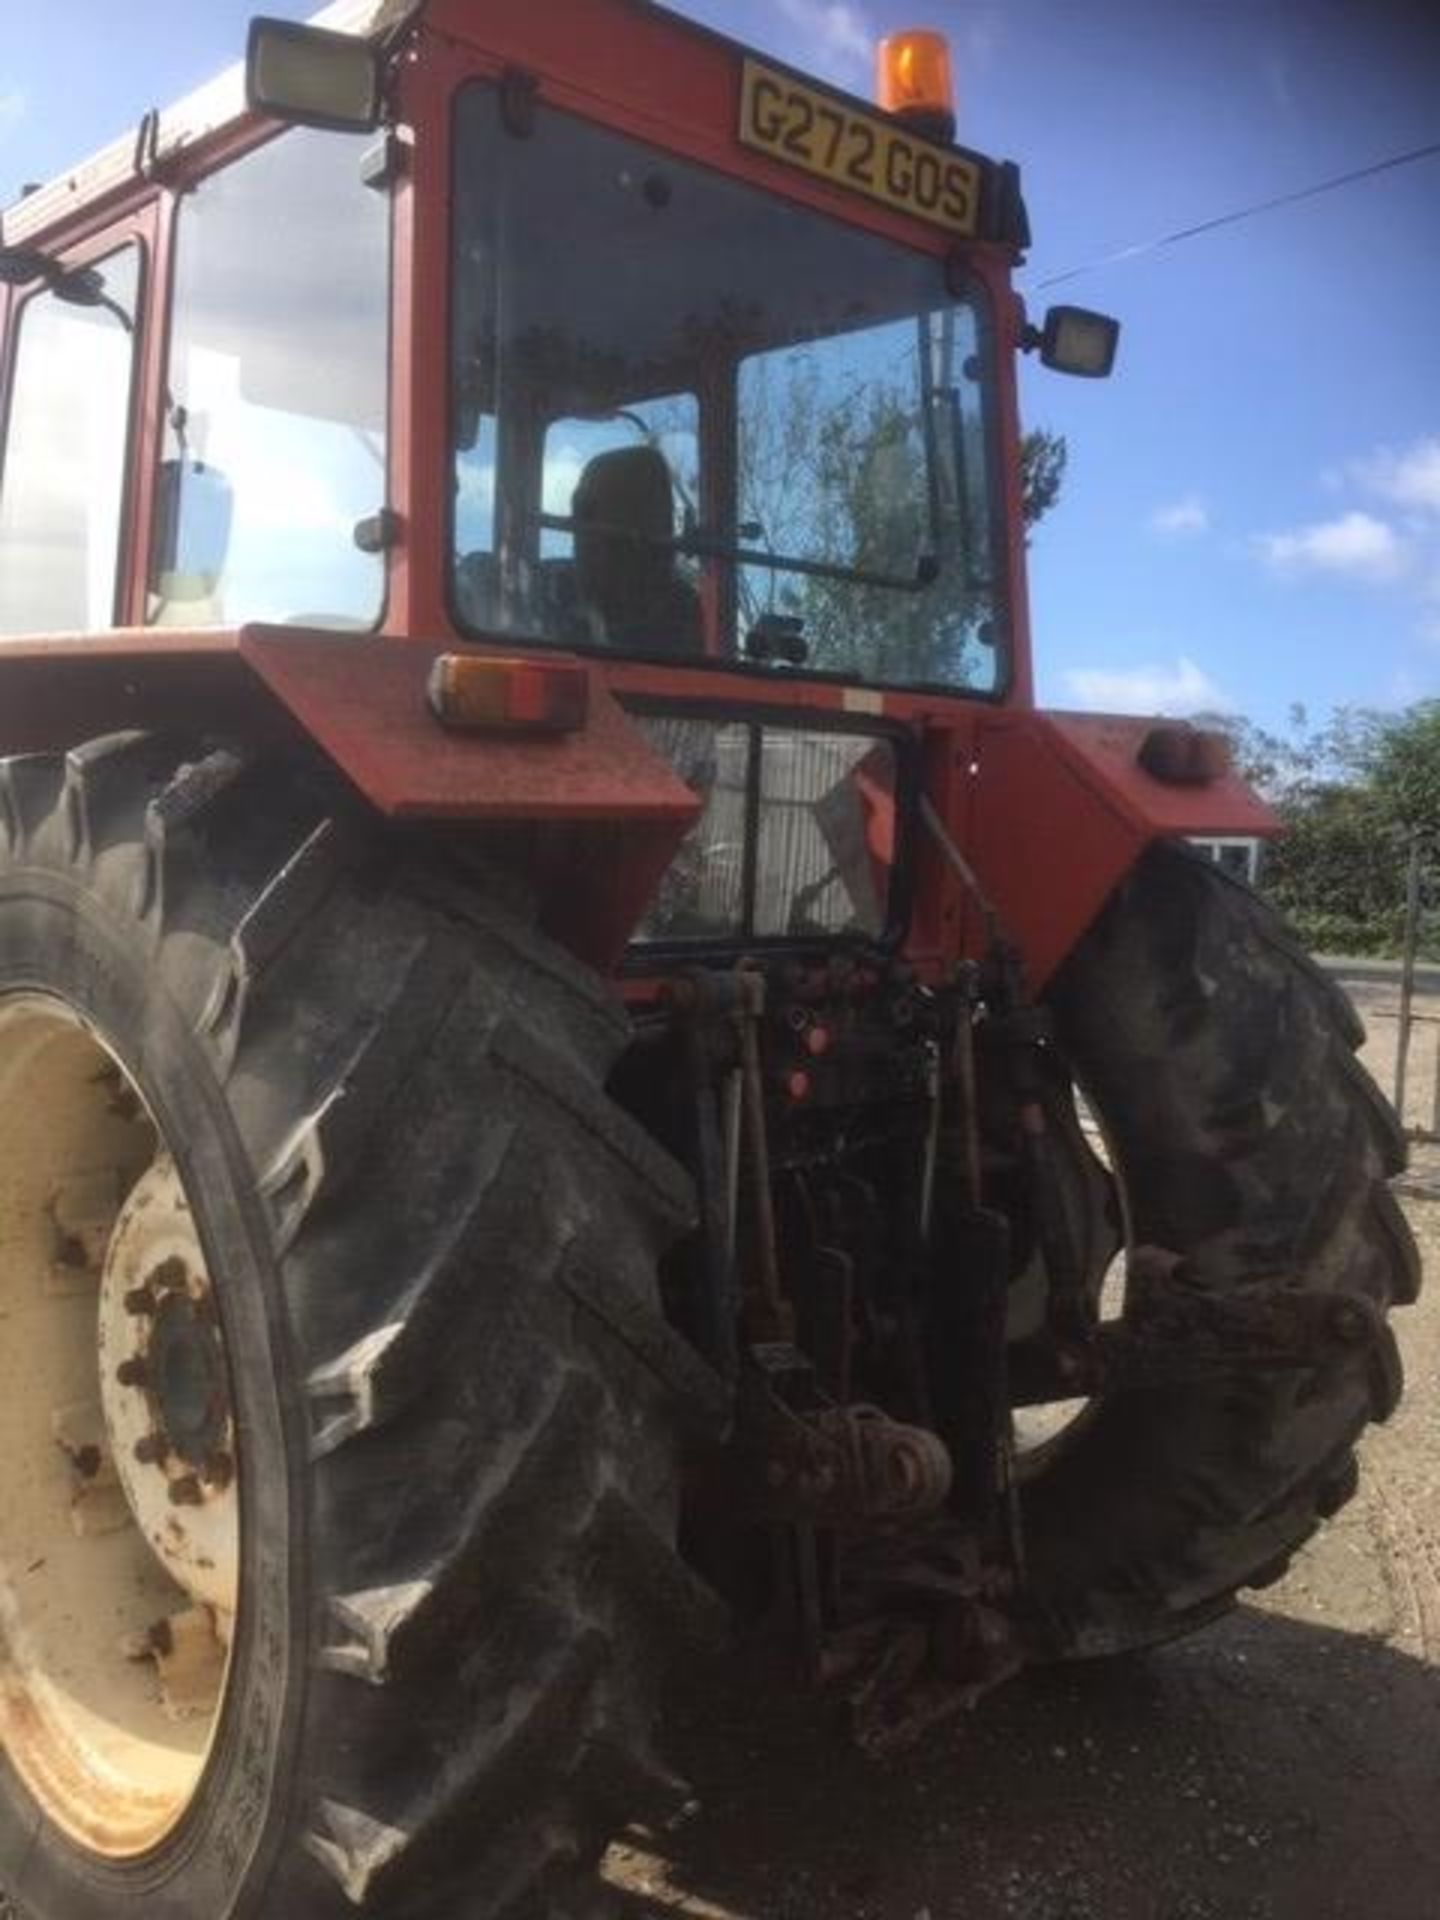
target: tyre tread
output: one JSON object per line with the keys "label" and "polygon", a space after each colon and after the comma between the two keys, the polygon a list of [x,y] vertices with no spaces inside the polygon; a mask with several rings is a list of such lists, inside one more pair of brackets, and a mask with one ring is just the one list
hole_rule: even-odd
{"label": "tyre tread", "polygon": [[[1205,1284],[1226,1289],[1267,1273],[1313,1289],[1352,1290],[1382,1308],[1410,1301],[1419,1286],[1418,1254],[1386,1181],[1404,1165],[1404,1139],[1385,1100],[1354,1055],[1364,1031],[1345,997],[1258,897],[1189,849],[1161,844],[1146,854],[1061,974],[1052,993],[1062,1040],[1134,1182],[1129,1198],[1140,1240],[1174,1247]],[[1156,1643],[1276,1571],[1346,1496],[1353,1444],[1368,1421],[1388,1418],[1401,1392],[1399,1351],[1387,1326],[1374,1347],[1309,1378],[1240,1379],[1165,1396],[1114,1396],[1025,1495],[1033,1564],[1051,1648],[1074,1655]],[[1211,1131],[1210,1113],[1246,1116],[1232,1133]]]}
{"label": "tyre tread", "polygon": [[[71,753],[0,760],[0,842],[8,866],[49,866],[155,949],[149,979],[186,1017],[249,1163],[277,1265],[312,1443],[303,1462],[314,1598],[302,1751],[294,1787],[275,1806],[283,1831],[240,1909],[325,1920],[358,1909],[373,1920],[491,1920],[585,1910],[599,1851],[615,1816],[613,1780],[661,1778],[649,1746],[659,1644],[717,1606],[676,1553],[676,1400],[714,1384],[690,1365],[663,1318],[653,1268],[694,1215],[685,1177],[603,1090],[629,1027],[604,985],[556,949],[478,874],[447,873],[436,850],[359,817],[316,768],[266,764],[223,747],[119,735]],[[403,1220],[403,1263],[377,1259],[375,1225],[387,1212]],[[575,1295],[579,1271],[608,1302],[606,1326]]]}

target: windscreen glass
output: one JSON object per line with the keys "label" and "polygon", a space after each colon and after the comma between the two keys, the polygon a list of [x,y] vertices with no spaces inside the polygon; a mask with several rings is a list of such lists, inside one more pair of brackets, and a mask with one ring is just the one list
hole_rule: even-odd
{"label": "windscreen glass", "polygon": [[780,675],[819,671],[877,682],[995,691],[1005,678],[1005,633],[993,498],[993,368],[985,307],[947,292],[942,264],[606,130],[541,106],[531,138],[506,132],[495,90],[477,83],[457,102],[452,603],[462,626],[578,647],[674,658],[734,657]]}

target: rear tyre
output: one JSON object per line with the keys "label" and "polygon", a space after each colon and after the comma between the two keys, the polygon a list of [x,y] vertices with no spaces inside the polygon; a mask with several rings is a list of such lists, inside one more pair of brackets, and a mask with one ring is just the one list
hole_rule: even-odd
{"label": "rear tyre", "polygon": [[[1101,1121],[1126,1204],[1131,1243],[1180,1252],[1197,1283],[1221,1293],[1254,1284],[1361,1293],[1383,1307],[1413,1300],[1420,1280],[1417,1251],[1386,1181],[1404,1165],[1404,1141],[1387,1105],[1353,1056],[1364,1032],[1348,1003],[1254,894],[1187,850],[1164,844],[1146,854],[1063,970],[1051,994],[1063,1052]],[[1240,1588],[1277,1578],[1292,1551],[1355,1489],[1354,1445],[1368,1422],[1386,1418],[1399,1392],[1399,1362],[1391,1341],[1378,1354],[1316,1374],[1258,1375],[1100,1399],[1055,1446],[1023,1491],[1031,1579],[1046,1644],[1057,1654],[1102,1653],[1167,1639],[1223,1610]]]}
{"label": "rear tyre", "polygon": [[[493,898],[427,868],[290,771],[251,767],[225,752],[192,759],[142,736],[121,736],[69,754],[0,763],[0,1089],[25,1065],[6,1044],[6,1007],[44,1005],[116,1068],[118,1092],[169,1148],[212,1280],[234,1431],[240,1572],[234,1643],[205,1761],[158,1839],[109,1851],[68,1833],[27,1755],[25,1719],[50,1682],[12,1641],[0,1644],[0,1883],[30,1920],[323,1920],[357,1911],[380,1920],[544,1920],[594,1912],[593,1865],[610,1830],[676,1792],[649,1746],[655,1688],[667,1649],[712,1623],[709,1600],[674,1554],[677,1406],[702,1410],[714,1382],[668,1333],[655,1300],[654,1264],[691,1215],[684,1178],[602,1092],[625,1029],[596,982]],[[27,1576],[1,1523],[0,1622]],[[0,1195],[0,1236],[49,1231],[41,1217],[17,1218],[13,1192]],[[28,1470],[24,1447],[0,1459],[0,1509]],[[24,1443],[37,1459],[55,1440],[37,1430]],[[75,1134],[73,1174],[91,1149]]]}

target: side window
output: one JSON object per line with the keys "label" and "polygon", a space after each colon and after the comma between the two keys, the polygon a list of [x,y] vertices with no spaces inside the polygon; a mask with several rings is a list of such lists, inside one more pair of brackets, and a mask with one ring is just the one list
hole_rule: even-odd
{"label": "side window", "polygon": [[132,246],[64,278],[55,289],[32,296],[21,310],[13,388],[0,481],[0,633],[91,632],[114,624],[127,440],[131,408],[140,270],[138,250]]}
{"label": "side window", "polygon": [[356,526],[385,505],[388,308],[388,200],[361,182],[365,137],[294,130],[204,181],[182,206],[149,614],[155,625],[202,626],[257,620],[359,629],[374,625],[384,605],[384,559],[356,545]]}

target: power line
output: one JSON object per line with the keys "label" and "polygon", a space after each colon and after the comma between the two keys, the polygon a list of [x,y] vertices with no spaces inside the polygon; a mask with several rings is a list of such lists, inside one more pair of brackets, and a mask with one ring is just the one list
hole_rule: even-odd
{"label": "power line", "polygon": [[1205,233],[1244,221],[1259,215],[1314,198],[1345,186],[1440,154],[1440,142],[1435,142],[1319,182],[1308,187],[1259,201],[1148,241],[1132,245],[1041,280],[1034,286],[1037,292],[1111,265],[1143,256]]}

